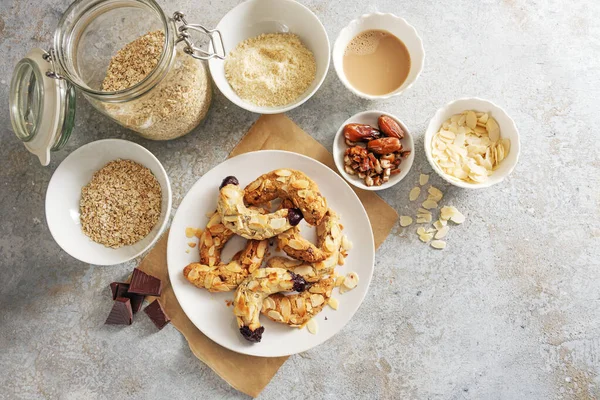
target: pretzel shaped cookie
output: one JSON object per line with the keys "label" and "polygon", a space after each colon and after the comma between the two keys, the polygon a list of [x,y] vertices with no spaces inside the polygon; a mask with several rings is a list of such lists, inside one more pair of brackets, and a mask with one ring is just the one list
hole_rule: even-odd
{"label": "pretzel shaped cookie", "polygon": [[307,287],[306,281],[299,275],[287,270],[280,268],[261,268],[256,270],[252,273],[237,287],[234,298],[234,311],[240,332],[244,338],[251,342],[260,342],[265,328],[260,323],[259,318],[263,304],[264,299],[270,295],[276,293],[288,291],[292,291],[303,292]]}
{"label": "pretzel shaped cookie", "polygon": [[257,205],[266,203],[277,198],[290,199],[294,205],[301,211],[307,223],[316,227],[327,211],[327,206],[326,199],[322,196],[316,183],[301,171],[290,169],[278,169],[262,175],[245,188],[244,201],[250,205]]}
{"label": "pretzel shaped cookie", "polygon": [[199,263],[192,263],[184,268],[183,273],[186,279],[197,287],[206,289],[211,292],[222,292],[231,291],[237,288],[246,277],[260,267],[265,256],[268,245],[268,241],[249,240],[245,248],[234,256],[231,262],[212,266]]}
{"label": "pretzel shaped cookie", "polygon": [[297,225],[302,220],[302,214],[299,209],[294,208],[277,210],[276,212],[264,214],[258,210],[247,207],[244,203],[244,191],[238,186],[239,184],[235,177],[226,177],[221,186],[217,206],[223,225],[233,232],[247,239],[263,240],[273,237]]}

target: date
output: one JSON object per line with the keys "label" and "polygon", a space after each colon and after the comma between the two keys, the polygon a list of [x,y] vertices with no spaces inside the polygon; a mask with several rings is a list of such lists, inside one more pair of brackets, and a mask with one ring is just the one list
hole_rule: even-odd
{"label": "date", "polygon": [[395,120],[390,117],[386,115],[381,115],[378,119],[378,126],[381,131],[385,136],[400,139],[404,139],[404,132],[400,126]]}
{"label": "date", "polygon": [[363,141],[367,142],[371,140],[377,139],[381,137],[381,132],[375,128],[369,125],[353,123],[345,126],[343,130],[344,137],[348,140],[352,142],[356,142]]}
{"label": "date", "polygon": [[386,155],[392,153],[398,152],[402,150],[402,145],[398,138],[391,137],[387,137],[374,140],[368,142],[367,146],[368,150],[380,155]]}

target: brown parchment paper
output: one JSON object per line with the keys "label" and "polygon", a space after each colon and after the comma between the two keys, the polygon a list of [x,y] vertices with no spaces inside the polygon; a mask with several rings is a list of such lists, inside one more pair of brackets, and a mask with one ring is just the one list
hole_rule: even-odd
{"label": "brown parchment paper", "polygon": [[[209,339],[197,329],[187,317],[178,303],[169,280],[167,268],[167,231],[142,261],[139,268],[163,281],[163,290],[160,300],[174,327],[184,335],[193,354],[207,365],[234,388],[255,398],[265,387],[288,357],[264,358],[239,354],[224,348]],[[323,163],[336,171],[332,155],[319,143],[283,114],[261,116],[230,154],[230,157],[247,152],[259,150],[288,150],[309,156]],[[397,212],[373,192],[364,191],[353,187],[368,213],[374,235],[375,247],[381,245],[398,219]]]}

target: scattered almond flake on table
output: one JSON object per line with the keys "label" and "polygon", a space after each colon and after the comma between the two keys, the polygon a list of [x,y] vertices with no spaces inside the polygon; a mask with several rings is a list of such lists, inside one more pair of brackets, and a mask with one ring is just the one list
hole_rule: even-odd
{"label": "scattered almond flake on table", "polygon": [[440,219],[435,222],[434,222],[433,226],[438,230],[442,229],[443,227],[447,226],[447,221],[445,220]]}
{"label": "scattered almond flake on table", "polygon": [[411,225],[413,223],[413,219],[409,216],[401,216],[400,219],[400,224],[403,228],[404,227]]}
{"label": "scattered almond flake on table", "polygon": [[306,325],[307,329],[311,334],[315,334],[315,336],[318,332],[318,326],[317,321],[313,318],[309,320]]}
{"label": "scattered almond flake on table", "polygon": [[420,174],[419,181],[420,185],[422,186],[426,184],[429,180],[429,175],[425,174]]}
{"label": "scattered almond flake on table", "polygon": [[435,235],[435,239],[440,239],[444,238],[447,234],[449,230],[449,226],[444,226],[437,230],[437,232]]}
{"label": "scattered almond flake on table", "polygon": [[419,197],[421,190],[421,188],[419,187],[415,187],[410,191],[409,196],[410,201],[414,201]]}
{"label": "scattered almond flake on table", "polygon": [[436,249],[444,249],[446,246],[446,242],[441,240],[433,240],[431,243],[431,247],[435,248]]}
{"label": "scattered almond flake on table", "polygon": [[432,221],[432,215],[430,214],[417,214],[417,223],[428,223]]}
{"label": "scattered almond flake on table", "polygon": [[423,208],[428,209],[428,210],[437,208],[438,206],[437,202],[436,202],[432,200],[425,200],[422,204]]}
{"label": "scattered almond flake on table", "polygon": [[418,207],[417,213],[420,214],[431,214],[431,211],[428,210],[421,207],[419,209]]}
{"label": "scattered almond flake on table", "polygon": [[443,192],[437,188],[433,186],[430,186],[428,189],[429,196],[427,197],[434,201],[439,202],[443,197]]}

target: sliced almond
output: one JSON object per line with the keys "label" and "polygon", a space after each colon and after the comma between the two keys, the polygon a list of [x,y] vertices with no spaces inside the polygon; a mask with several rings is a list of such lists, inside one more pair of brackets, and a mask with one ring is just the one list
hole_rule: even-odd
{"label": "sliced almond", "polygon": [[292,172],[288,170],[284,169],[280,169],[280,170],[275,171],[275,175],[282,177],[287,177],[292,175]]}
{"label": "sliced almond", "polygon": [[273,310],[269,310],[267,314],[270,318],[274,320],[279,322],[283,322],[284,320],[283,316],[277,311]]}
{"label": "sliced almond", "polygon": [[309,320],[306,325],[307,329],[311,334],[315,334],[315,336],[318,332],[318,325],[315,319],[313,318]]}
{"label": "sliced almond", "polygon": [[476,127],[477,123],[477,118],[474,111],[467,111],[466,118],[466,124],[469,128],[473,129]]}
{"label": "sliced almond", "polygon": [[413,219],[409,216],[401,216],[400,219],[400,224],[403,228],[404,227],[411,225],[413,223]]}
{"label": "sliced almond", "polygon": [[276,305],[273,299],[269,297],[266,297],[263,301],[263,309],[268,310],[277,308],[276,307]]}
{"label": "sliced almond", "polygon": [[428,189],[428,193],[433,196],[438,197],[441,199],[443,196],[443,192],[437,188],[433,186],[430,186]]}
{"label": "sliced almond", "polygon": [[305,189],[309,186],[309,182],[306,180],[299,180],[292,182],[291,186],[296,189]]}
{"label": "sliced almond", "polygon": [[269,224],[272,228],[276,230],[281,228],[286,225],[287,220],[284,218],[274,218],[276,219],[272,219]]}
{"label": "sliced almond", "polygon": [[420,174],[419,180],[419,184],[422,186],[428,183],[429,179],[429,175],[425,174]]}
{"label": "sliced almond", "polygon": [[441,240],[433,240],[431,243],[431,247],[435,248],[436,249],[444,249],[446,246],[446,242]]}
{"label": "sliced almond", "polygon": [[421,207],[419,207],[417,211],[418,213],[423,214],[431,214],[431,211],[428,210]]}
{"label": "sliced almond", "polygon": [[425,233],[421,235],[419,235],[419,239],[423,242],[426,243],[430,241],[433,237],[434,235],[431,233]]}
{"label": "sliced almond", "polygon": [[449,226],[444,226],[439,229],[438,230],[434,237],[436,238],[434,239],[440,239],[444,238],[447,234],[449,230]]}
{"label": "sliced almond", "polygon": [[419,187],[415,187],[410,191],[409,195],[409,199],[410,201],[414,201],[419,197],[421,190],[421,188]]}
{"label": "sliced almond", "polygon": [[291,239],[287,244],[293,249],[298,250],[302,250],[305,248],[304,244],[300,241],[296,239]]}
{"label": "sliced almond", "polygon": [[341,242],[342,249],[343,249],[347,251],[351,250],[353,246],[352,242],[350,241],[346,235],[345,234],[342,238],[342,244]]}
{"label": "sliced almond", "polygon": [[499,139],[500,135],[500,131],[499,126],[496,121],[493,117],[489,117],[488,121],[486,123],[486,128],[488,132],[490,140],[493,142],[495,142]]}
{"label": "sliced almond", "polygon": [[462,224],[465,220],[465,218],[463,214],[458,211],[455,211],[452,215],[450,219],[453,222],[457,224]]}
{"label": "sliced almond", "polygon": [[195,229],[190,227],[186,227],[185,232],[186,237],[189,238],[193,237],[195,234]]}
{"label": "sliced almond", "polygon": [[[424,220],[426,222],[431,222],[432,220],[432,215],[430,214],[417,214],[417,218],[420,219]],[[417,221],[419,223],[423,223],[418,221]]]}
{"label": "sliced almond", "polygon": [[425,200],[422,204],[423,208],[430,210],[430,209],[434,209],[438,207],[438,205],[435,201],[431,200]]}
{"label": "sliced almond", "polygon": [[291,313],[291,304],[290,300],[286,297],[282,297],[280,301],[280,306],[281,314],[284,320],[285,321],[289,320]]}
{"label": "sliced almond", "polygon": [[310,300],[313,307],[317,307],[324,303],[324,297],[320,294],[311,294],[310,296]]}
{"label": "sliced almond", "polygon": [[258,179],[254,181],[245,189],[248,192],[253,191],[259,188],[262,182],[260,179]]}
{"label": "sliced almond", "polygon": [[339,305],[339,301],[336,298],[332,297],[330,298],[329,299],[328,304],[332,309],[337,310],[338,310]]}
{"label": "sliced almond", "polygon": [[356,287],[359,281],[359,279],[358,274],[354,272],[349,272],[346,276],[343,282],[343,286],[344,286],[348,289],[352,289]]}
{"label": "sliced almond", "polygon": [[235,263],[230,263],[225,266],[226,269],[231,272],[238,273],[242,272],[242,269],[240,265],[234,262]]}

